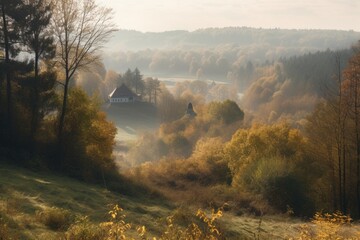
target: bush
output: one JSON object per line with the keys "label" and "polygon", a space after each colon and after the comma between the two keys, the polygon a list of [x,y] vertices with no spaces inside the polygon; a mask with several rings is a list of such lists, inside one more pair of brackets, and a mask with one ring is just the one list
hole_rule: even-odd
{"label": "bush", "polygon": [[98,225],[91,223],[88,217],[81,217],[76,220],[74,224],[70,226],[65,234],[65,239],[68,240],[96,240],[105,239],[106,231]]}
{"label": "bush", "polygon": [[307,224],[303,225],[301,229],[300,236],[295,239],[308,240],[316,240],[335,239],[339,240],[344,239],[358,239],[359,235],[359,232],[354,232],[354,230],[349,228],[352,220],[350,216],[344,215],[340,212],[333,213],[316,213],[311,223],[311,225]]}
{"label": "bush", "polygon": [[37,217],[39,221],[49,228],[53,230],[64,230],[68,228],[73,221],[73,218],[71,214],[68,210],[63,209],[54,207],[51,207],[39,212],[37,212]]}
{"label": "bush", "polygon": [[0,220],[0,240],[2,240],[11,239],[8,225],[5,222],[4,224],[1,218]]}

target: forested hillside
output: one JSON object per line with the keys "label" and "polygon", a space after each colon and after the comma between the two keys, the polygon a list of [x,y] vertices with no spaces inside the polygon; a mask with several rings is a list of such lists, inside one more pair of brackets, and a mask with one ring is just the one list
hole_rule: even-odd
{"label": "forested hillside", "polygon": [[256,65],[276,61],[280,58],[306,54],[310,52],[345,49],[354,44],[360,39],[360,33],[352,31],[320,30],[294,30],[272,29],[259,29],[243,27],[235,28],[215,28],[203,29],[192,32],[184,31],[176,31],[157,33],[145,33],[123,30],[119,31],[105,50],[105,65],[109,68],[123,73],[128,68],[138,68],[147,74],[160,74],[166,76],[192,76],[198,78],[215,78],[221,80],[231,80],[239,72],[243,72],[249,64]]}
{"label": "forested hillside", "polygon": [[205,48],[214,47],[219,45],[232,44],[240,46],[261,45],[266,45],[270,47],[296,47],[298,48],[307,47],[315,49],[329,48],[333,49],[342,47],[350,44],[359,39],[360,33],[352,31],[328,30],[320,30],[314,29],[310,30],[288,29],[269,29],[242,27],[228,27],[224,28],[211,28],[201,29],[190,32],[185,30],[161,32],[141,32],[133,30],[122,30],[118,31],[114,38],[110,41],[108,45],[118,49],[136,51],[146,49],[157,49],[196,48]]}
{"label": "forested hillside", "polygon": [[[267,122],[273,122],[280,119],[294,121],[301,125],[301,120],[305,118],[313,109],[320,99],[328,98],[337,82],[344,68],[347,67],[349,59],[355,52],[351,49],[348,50],[334,51],[327,50],[322,52],[310,53],[303,55],[283,58],[272,64],[256,67],[252,74],[252,79],[245,83],[248,87],[245,91],[242,100],[243,106],[250,112],[255,115],[255,119]],[[245,84],[238,80],[237,84]]]}

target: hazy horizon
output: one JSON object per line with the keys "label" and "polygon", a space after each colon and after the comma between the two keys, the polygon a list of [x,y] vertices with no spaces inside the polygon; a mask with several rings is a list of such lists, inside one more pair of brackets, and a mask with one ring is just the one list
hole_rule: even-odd
{"label": "hazy horizon", "polygon": [[360,15],[357,14],[360,10],[360,2],[356,2],[351,0],[314,0],[296,1],[274,0],[222,0],[199,0],[195,1],[187,0],[167,0],[158,0],[152,1],[140,0],[135,2],[128,0],[95,0],[101,5],[114,9],[114,21],[120,29],[134,30],[144,32],[158,32],[178,30],[182,30],[193,31],[199,29],[217,27],[242,27],[296,29],[310,29],[349,30],[360,31]]}

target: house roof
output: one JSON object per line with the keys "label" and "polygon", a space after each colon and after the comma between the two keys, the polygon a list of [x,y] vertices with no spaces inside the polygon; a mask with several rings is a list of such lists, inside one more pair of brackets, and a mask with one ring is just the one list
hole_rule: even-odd
{"label": "house roof", "polygon": [[120,87],[115,88],[112,93],[110,93],[109,97],[112,98],[117,98],[132,97],[136,97],[138,96],[134,93],[123,83]]}

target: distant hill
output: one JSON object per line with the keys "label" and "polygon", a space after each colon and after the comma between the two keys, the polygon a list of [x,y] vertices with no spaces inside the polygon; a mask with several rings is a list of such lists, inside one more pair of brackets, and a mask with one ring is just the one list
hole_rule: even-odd
{"label": "distant hill", "polygon": [[319,50],[328,48],[333,49],[337,49],[347,47],[359,40],[360,40],[360,32],[337,30],[306,30],[302,29],[298,30],[294,29],[289,30],[285,29],[269,29],[242,27],[229,27],[225,28],[212,28],[200,29],[192,32],[186,31],[147,32],[145,33],[132,30],[122,30],[118,31],[107,45],[109,51],[128,51],[126,50],[137,51],[147,49],[182,49],[211,48],[219,45],[232,44],[244,47],[254,45],[266,45],[270,47],[278,46],[285,47],[296,47],[300,48],[304,47],[311,48],[315,48]]}
{"label": "distant hill", "polygon": [[360,40],[360,32],[333,30],[298,30],[268,29],[241,27],[229,27],[227,28],[214,28],[202,29],[191,32],[187,31],[172,31],[155,33],[151,32],[144,33],[130,30],[121,30],[115,33],[104,52],[104,62],[107,68],[120,72],[124,72],[129,68],[133,69],[137,67],[145,74],[152,76],[178,76],[185,77],[190,76],[198,78],[225,79],[232,75],[237,74],[247,67],[249,62],[258,65],[279,60],[280,58],[298,56],[319,51],[348,49]]}

